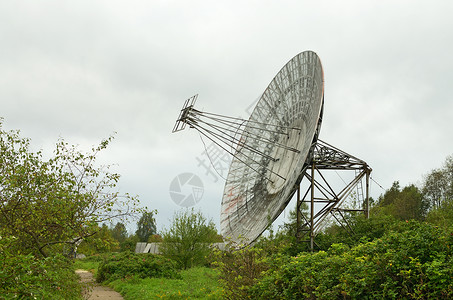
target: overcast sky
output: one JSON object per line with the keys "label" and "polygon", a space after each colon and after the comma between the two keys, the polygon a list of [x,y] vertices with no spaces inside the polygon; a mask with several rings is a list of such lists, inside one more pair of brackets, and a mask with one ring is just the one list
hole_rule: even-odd
{"label": "overcast sky", "polygon": [[[187,172],[197,174],[205,186],[203,197],[195,207],[218,224],[224,181],[217,179],[199,164],[204,148],[196,132],[192,130],[171,134],[172,128],[184,101],[198,92],[197,108],[226,115],[247,117],[247,107],[255,101],[283,65],[300,52],[313,49],[323,62],[325,81],[325,110],[320,138],[366,161],[373,170],[372,177],[387,190],[396,179],[403,185],[418,184],[430,170],[441,166],[447,155],[453,154],[452,124],[453,114],[453,32],[453,1],[155,1],[0,1],[0,116],[4,118],[4,129],[21,129],[22,136],[31,138],[33,147],[51,153],[59,136],[85,150],[117,131],[115,141],[101,156],[101,161],[117,164],[116,170],[122,175],[120,191],[139,195],[144,206],[157,210],[158,229],[168,225],[173,212],[181,208],[170,199],[170,183],[179,174]],[[384,191],[373,182],[371,193],[374,198]]]}

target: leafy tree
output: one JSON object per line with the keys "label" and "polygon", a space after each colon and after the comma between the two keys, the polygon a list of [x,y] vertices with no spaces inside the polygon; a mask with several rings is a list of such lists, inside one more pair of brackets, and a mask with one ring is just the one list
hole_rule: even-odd
{"label": "leafy tree", "polygon": [[430,210],[427,217],[427,221],[435,225],[440,226],[444,228],[452,228],[453,230],[453,199],[447,199],[449,200],[444,200],[440,205],[440,207]]}
{"label": "leafy tree", "polygon": [[384,195],[379,197],[378,203],[381,207],[393,204],[400,194],[401,192],[401,188],[399,182],[400,181],[394,181],[391,188],[385,191]]}
{"label": "leafy tree", "polygon": [[424,219],[428,210],[429,204],[423,196],[422,192],[414,185],[412,184],[401,189],[398,182],[394,182],[391,188],[384,193],[384,195],[379,198],[378,209],[385,214],[392,215],[401,220],[407,220],[411,219],[420,220]]}
{"label": "leafy tree", "polygon": [[124,242],[128,236],[126,227],[123,223],[119,222],[117,222],[117,224],[111,229],[111,233],[112,237],[118,241],[120,243]]}
{"label": "leafy tree", "polygon": [[443,202],[453,199],[453,155],[446,158],[443,168],[438,169],[434,169],[425,177],[422,190],[425,198],[428,200],[431,208],[437,209],[441,207]]}
{"label": "leafy tree", "polygon": [[425,219],[427,211],[429,206],[428,202],[424,199],[422,194],[420,190],[414,185],[410,185],[403,188],[398,198],[394,201],[395,211],[395,216],[401,220],[407,220],[412,219],[421,221]]}
{"label": "leafy tree", "polygon": [[206,261],[206,257],[210,251],[210,243],[217,242],[218,238],[217,232],[214,224],[211,219],[209,222],[200,211],[196,212],[193,209],[176,212],[173,218],[171,227],[163,233],[163,241],[159,249],[162,254],[178,262],[180,267],[186,269],[193,266],[202,264]]}
{"label": "leafy tree", "polygon": [[102,253],[106,253],[115,251],[119,250],[119,242],[112,236],[112,232],[107,225],[103,224],[97,231],[94,235],[87,238],[82,241],[80,245],[77,249],[77,253],[81,253],[87,255],[92,255]]}
{"label": "leafy tree", "polygon": [[448,156],[446,159],[442,168],[432,170],[424,179],[422,192],[425,198],[428,202],[430,206],[430,210],[427,217],[427,221],[438,226],[446,228],[453,226],[453,156]]}
{"label": "leafy tree", "polygon": [[116,189],[120,175],[109,171],[109,166],[98,167],[95,163],[99,153],[106,148],[113,138],[106,139],[85,154],[61,139],[57,142],[55,151],[50,159],[44,160],[41,151],[35,153],[30,150],[30,139],[21,138],[18,131],[3,131],[0,119],[0,220],[2,235],[18,237],[13,245],[17,251],[36,254],[45,257],[55,252],[60,252],[64,245],[73,245],[99,231],[99,224],[116,218],[134,214],[140,211],[138,207],[138,199],[129,195],[120,195]]}
{"label": "leafy tree", "polygon": [[126,238],[124,242],[120,243],[120,251],[122,252],[126,251],[133,252],[135,251],[136,245],[139,241],[138,237],[135,235],[130,235],[130,236]]}
{"label": "leafy tree", "polygon": [[153,234],[155,235],[151,235],[148,239],[148,243],[158,243],[162,242],[163,239],[162,238],[159,234]]}
{"label": "leafy tree", "polygon": [[150,236],[155,234],[157,233],[156,224],[154,217],[154,211],[150,211],[152,212],[143,212],[143,213],[137,224],[137,229],[136,234],[139,239],[140,242],[147,242]]}

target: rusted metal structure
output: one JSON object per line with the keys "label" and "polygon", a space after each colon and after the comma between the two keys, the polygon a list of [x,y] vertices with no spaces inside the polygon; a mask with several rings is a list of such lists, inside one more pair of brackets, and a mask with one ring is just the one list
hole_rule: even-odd
{"label": "rusted metal structure", "polygon": [[[307,163],[308,167],[305,171],[304,178],[308,183],[303,193],[301,191],[302,185],[299,185],[297,192],[296,212],[297,216],[296,225],[296,238],[300,241],[309,242],[310,248],[313,251],[315,247],[315,237],[322,229],[322,224],[328,216],[331,216],[340,224],[347,227],[353,233],[345,214],[352,212],[362,212],[367,219],[369,216],[369,185],[370,175],[372,170],[366,162],[318,139],[314,151],[313,158]],[[332,185],[326,177],[324,173],[331,172],[348,172],[354,174],[351,179],[340,184]],[[354,193],[359,203],[359,207],[349,207],[345,205],[348,199]]]}
{"label": "rusted metal structure", "polygon": [[[305,51],[295,56],[280,70],[267,87],[247,120],[201,111],[194,108],[197,94],[185,102],[172,132],[183,130],[186,125],[197,130],[200,134],[233,156],[225,186],[222,201],[220,227],[223,236],[239,243],[249,244],[256,240],[270,224],[280,215],[297,191],[298,195],[298,238],[302,239],[302,233],[309,230],[312,249],[319,225],[327,215],[336,212],[341,213],[341,205],[363,176],[369,177],[370,168],[362,161],[338,149],[318,140],[322,120],[324,100],[324,82],[322,65],[318,56],[313,51]],[[315,179],[315,173],[325,170],[341,170],[359,171],[356,179],[339,193],[335,193],[327,181],[322,182]],[[312,208],[309,217],[304,215],[301,209],[302,203],[307,202],[307,193],[300,198],[300,184],[307,178],[311,183],[310,204]],[[315,208],[315,204],[322,201],[327,204],[319,212]],[[316,190],[320,190],[325,199],[316,196]]]}

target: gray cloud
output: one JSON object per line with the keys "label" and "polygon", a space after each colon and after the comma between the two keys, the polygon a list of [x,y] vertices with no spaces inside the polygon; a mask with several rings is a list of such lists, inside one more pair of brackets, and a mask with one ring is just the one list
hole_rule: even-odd
{"label": "gray cloud", "polygon": [[[197,106],[202,109],[234,116],[245,116],[245,108],[257,98],[281,67],[297,53],[309,49],[317,52],[323,63],[325,75],[325,117],[320,138],[367,161],[373,169],[373,177],[387,189],[395,179],[403,184],[416,183],[431,169],[440,166],[453,147],[450,131],[453,114],[452,90],[453,68],[451,30],[453,23],[450,14],[453,8],[450,1],[439,1],[434,4],[421,1],[382,1],[376,2],[350,1],[279,1],[131,1],[127,2],[113,1],[29,1],[21,2],[5,1],[0,4],[0,85],[1,112],[6,128],[17,128],[31,138],[35,147],[48,151],[59,136],[87,148],[117,130],[117,138],[102,159],[118,164],[118,171],[124,176],[121,190],[140,195],[145,205],[159,210],[158,222],[160,227],[168,224],[168,220],[177,207],[170,199],[168,191],[171,180],[182,172],[194,172],[205,182],[206,194],[198,206],[217,222],[223,183],[214,181],[195,160],[204,150],[197,134],[191,130],[174,135],[170,133],[183,101],[196,93],[200,94]],[[373,196],[377,197],[382,190],[373,186]]]}

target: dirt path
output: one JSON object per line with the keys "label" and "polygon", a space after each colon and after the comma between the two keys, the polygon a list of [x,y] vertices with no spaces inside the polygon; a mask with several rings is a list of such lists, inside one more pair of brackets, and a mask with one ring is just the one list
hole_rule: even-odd
{"label": "dirt path", "polygon": [[95,281],[91,272],[84,270],[79,269],[75,271],[80,277],[81,282],[91,284],[90,290],[84,290],[84,296],[87,299],[92,300],[96,299],[101,300],[105,299],[114,300],[123,300],[123,297],[118,293],[112,289],[108,287],[98,285]]}

